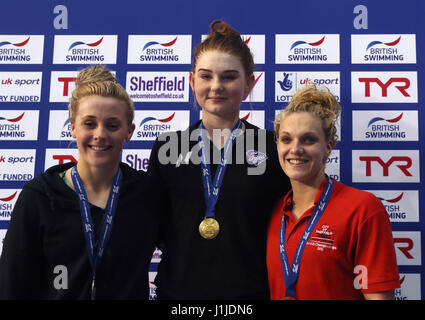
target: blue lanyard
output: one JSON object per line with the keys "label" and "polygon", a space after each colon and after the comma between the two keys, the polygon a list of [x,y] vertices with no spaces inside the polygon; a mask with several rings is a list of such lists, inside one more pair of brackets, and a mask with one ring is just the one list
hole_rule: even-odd
{"label": "blue lanyard", "polygon": [[90,207],[83,183],[75,166],[71,169],[71,175],[74,186],[78,196],[83,225],[83,230],[85,235],[88,255],[93,274],[92,275],[92,299],[94,299],[95,293],[95,285],[96,271],[103,256],[104,251],[111,232],[113,220],[115,214],[122,177],[120,167],[114,177],[109,196],[101,232],[98,246],[96,246],[95,241],[94,227],[92,220]]}
{"label": "blue lanyard", "polygon": [[295,297],[295,285],[298,279],[299,273],[300,261],[306,244],[311,234],[318,222],[328,203],[332,193],[333,187],[333,181],[326,175],[327,181],[324,190],[321,195],[318,205],[316,206],[300,241],[297,247],[291,268],[290,266],[285,248],[285,234],[286,230],[285,219],[285,215],[283,214],[282,218],[279,241],[279,249],[282,269],[286,290],[286,296]]}
{"label": "blue lanyard", "polygon": [[200,143],[201,159],[202,175],[204,190],[204,196],[206,203],[206,218],[215,218],[215,206],[218,199],[219,193],[227,165],[227,162],[232,149],[233,143],[241,131],[242,123],[240,119],[239,119],[227,140],[224,147],[224,151],[221,156],[221,160],[217,168],[214,179],[212,183],[209,161],[207,159],[208,152],[206,149],[205,140],[206,142],[205,133],[206,131],[201,121],[201,129],[198,137],[199,145]]}

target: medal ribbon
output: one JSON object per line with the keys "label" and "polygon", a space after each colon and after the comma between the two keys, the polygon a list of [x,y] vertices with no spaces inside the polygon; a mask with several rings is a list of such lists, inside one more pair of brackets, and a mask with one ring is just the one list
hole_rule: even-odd
{"label": "medal ribbon", "polygon": [[83,183],[75,166],[71,169],[71,175],[74,186],[77,193],[82,217],[83,229],[86,241],[88,255],[92,271],[92,299],[94,299],[95,291],[95,283],[96,271],[101,261],[112,227],[113,219],[115,214],[122,177],[120,167],[114,177],[105,212],[102,228],[98,245],[96,245],[95,240],[94,228],[92,220],[90,207]]}
{"label": "medal ribbon", "polygon": [[333,181],[326,174],[327,181],[323,192],[322,193],[318,204],[315,208],[296,250],[292,265],[290,267],[285,247],[285,234],[286,230],[285,219],[285,215],[283,214],[282,218],[279,241],[279,249],[282,269],[286,291],[286,296],[295,297],[295,285],[298,279],[299,273],[300,261],[306,244],[312,232],[317,224],[329,201],[333,188]]}
{"label": "medal ribbon", "polygon": [[204,196],[206,203],[206,218],[215,218],[215,206],[218,199],[219,191],[221,187],[227,164],[232,147],[235,140],[241,131],[242,123],[239,118],[224,146],[224,151],[221,155],[221,160],[217,168],[214,179],[212,183],[209,161],[207,159],[208,152],[205,143],[206,139],[205,135],[206,131],[201,121],[201,128],[198,140],[200,145],[202,174],[204,190]]}

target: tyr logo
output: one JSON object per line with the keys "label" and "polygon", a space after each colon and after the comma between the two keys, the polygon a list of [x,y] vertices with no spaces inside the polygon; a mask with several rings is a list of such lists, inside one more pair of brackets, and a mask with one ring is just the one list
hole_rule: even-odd
{"label": "tyr logo", "polygon": [[390,158],[387,162],[383,161],[380,157],[376,156],[360,156],[359,159],[361,161],[365,161],[366,163],[366,176],[371,176],[371,164],[372,162],[376,162],[380,164],[382,166],[383,170],[383,176],[388,176],[389,174],[389,168],[393,162],[402,162],[405,164],[401,164],[395,165],[407,176],[412,176],[412,175],[407,169],[411,167],[412,165],[412,160],[410,157],[404,156],[394,156]]}
{"label": "tyr logo", "polygon": [[382,92],[382,97],[387,97],[388,95],[388,87],[393,83],[403,83],[400,85],[395,85],[395,86],[403,96],[408,97],[410,97],[410,94],[406,91],[410,86],[410,80],[407,78],[402,77],[398,77],[396,78],[390,78],[387,82],[383,83],[379,78],[359,78],[358,81],[362,83],[365,83],[365,97],[369,97],[371,96],[370,89],[371,83],[375,83],[381,88]]}

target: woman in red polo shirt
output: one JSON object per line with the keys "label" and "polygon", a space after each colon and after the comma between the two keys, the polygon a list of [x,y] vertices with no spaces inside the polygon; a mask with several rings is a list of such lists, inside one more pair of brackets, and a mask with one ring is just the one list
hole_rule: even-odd
{"label": "woman in red polo shirt", "polygon": [[275,118],[274,129],[277,139],[277,147],[280,165],[291,181],[292,189],[280,202],[276,208],[271,221],[268,234],[267,260],[271,299],[394,299],[394,289],[400,286],[390,222],[386,210],[380,201],[370,193],[352,188],[330,178],[325,173],[325,163],[337,141],[335,122],[340,113],[341,107],[329,90],[320,90],[314,85],[309,85],[298,91],[294,96],[290,104]]}

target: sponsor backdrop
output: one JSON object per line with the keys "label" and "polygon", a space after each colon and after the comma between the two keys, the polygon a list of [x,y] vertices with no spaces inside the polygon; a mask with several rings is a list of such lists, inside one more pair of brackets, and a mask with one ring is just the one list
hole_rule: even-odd
{"label": "sponsor backdrop", "polygon": [[[425,274],[423,266],[425,222],[425,191],[423,162],[425,146],[425,120],[422,109],[425,88],[423,82],[425,47],[425,2],[419,0],[331,1],[215,1],[121,1],[118,6],[102,1],[40,1],[6,0],[1,3],[0,36],[0,252],[13,207],[24,183],[52,165],[78,160],[76,145],[72,141],[67,113],[67,102],[73,89],[78,70],[90,64],[102,63],[111,68],[136,103],[135,130],[132,140],[125,145],[122,160],[137,169],[146,170],[153,141],[161,132],[183,129],[200,118],[200,111],[193,108],[193,99],[188,80],[193,49],[209,31],[209,23],[218,17],[226,20],[240,32],[253,53],[256,65],[256,84],[252,94],[242,104],[241,117],[260,127],[270,129],[276,113],[290,101],[294,92],[309,81],[326,86],[337,96],[343,107],[342,116],[338,123],[339,142],[328,160],[327,173],[346,184],[374,193],[386,207],[392,226],[402,286],[396,293],[396,299],[425,299]],[[156,252],[153,258],[151,277],[153,281],[161,253]],[[155,297],[155,288],[152,282],[151,296]]]}

